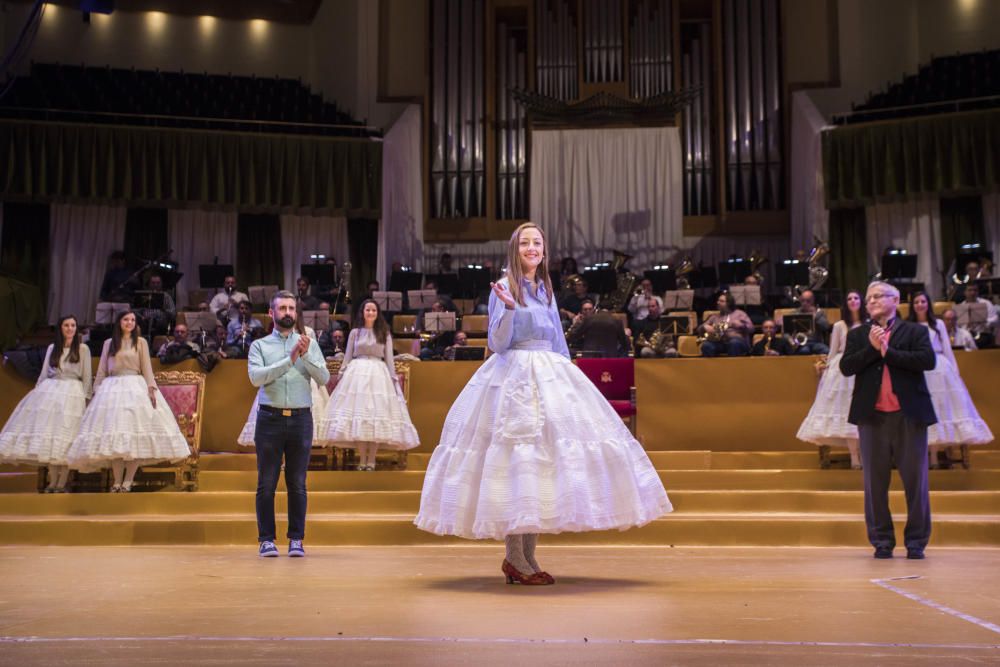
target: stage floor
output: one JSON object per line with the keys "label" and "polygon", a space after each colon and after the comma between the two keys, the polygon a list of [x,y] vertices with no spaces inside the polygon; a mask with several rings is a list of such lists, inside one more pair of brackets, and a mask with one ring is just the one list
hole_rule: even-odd
{"label": "stage floor", "polygon": [[906,561],[903,548],[892,561],[875,561],[867,548],[745,548],[545,547],[543,537],[539,560],[559,581],[554,587],[505,586],[499,571],[502,549],[499,545],[428,547],[312,547],[306,559],[258,559],[253,544],[242,547],[2,547],[0,556],[0,664],[147,665],[209,664],[442,665],[538,665],[799,664],[997,664],[1000,660],[1000,549],[929,547],[925,561]]}

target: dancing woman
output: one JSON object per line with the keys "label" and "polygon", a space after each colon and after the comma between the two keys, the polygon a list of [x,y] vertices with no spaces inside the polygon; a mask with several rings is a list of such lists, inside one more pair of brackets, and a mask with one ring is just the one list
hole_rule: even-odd
{"label": "dancing woman", "polygon": [[83,471],[91,471],[111,467],[114,477],[112,492],[130,492],[138,467],[146,464],[184,460],[190,453],[190,448],[179,428],[173,413],[158,389],[153,375],[148,344],[142,336],[134,312],[120,313],[116,319],[111,338],[105,341],[94,386],[94,396],[81,421],[80,429],[67,454],[70,467]]}
{"label": "dancing woman", "polygon": [[823,446],[848,447],[852,469],[862,469],[859,451],[858,428],[847,421],[854,388],[854,377],[845,377],[839,369],[849,331],[861,326],[868,317],[860,291],[850,290],[841,311],[841,319],[833,327],[828,358],[819,383],[813,405],[800,427],[796,437],[800,440]]}
{"label": "dancing woman", "polygon": [[524,223],[513,232],[508,249],[506,277],[493,285],[489,303],[489,347],[496,353],[481,366],[452,405],[426,474],[416,526],[431,533],[475,539],[504,539],[507,548],[502,570],[509,584],[547,585],[555,580],[539,566],[534,556],[539,533],[577,532],[641,526],[672,510],[667,494],[647,455],[597,389],[570,360],[551,285],[542,230],[534,223]]}
{"label": "dancing woman", "polygon": [[990,443],[993,439],[993,434],[980,416],[960,375],[944,322],[935,317],[929,296],[925,291],[914,295],[908,320],[924,325],[929,329],[930,340],[936,356],[935,369],[925,372],[925,378],[938,421],[928,429],[929,456],[929,467],[936,470],[939,466],[938,455],[941,448],[961,444],[974,445]]}
{"label": "dancing woman", "polygon": [[76,318],[71,315],[60,319],[57,329],[56,340],[48,346],[40,375],[34,389],[20,401],[0,434],[0,460],[10,463],[49,467],[50,481],[45,493],[65,493],[69,472],[67,454],[73,440],[77,434],[87,401],[92,395],[92,366],[89,348],[82,343]]}
{"label": "dancing woman", "polygon": [[345,347],[345,355],[339,370],[340,379],[329,399],[320,434],[322,438],[338,447],[356,448],[359,452],[359,470],[374,471],[378,449],[407,450],[419,446],[419,438],[410,418],[395,370],[392,339],[377,303],[369,299],[362,303]]}

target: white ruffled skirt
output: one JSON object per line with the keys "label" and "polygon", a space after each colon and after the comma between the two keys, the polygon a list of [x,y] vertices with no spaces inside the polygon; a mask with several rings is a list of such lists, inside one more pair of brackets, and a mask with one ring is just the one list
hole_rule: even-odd
{"label": "white ruffled skirt", "polygon": [[70,467],[86,472],[109,467],[112,460],[122,460],[143,465],[167,461],[173,462],[186,459],[190,454],[190,449],[166,400],[160,392],[156,390],[156,408],[151,405],[145,380],[141,375],[109,376],[102,381],[82,418],[79,431],[66,456]]}
{"label": "white ruffled skirt", "polygon": [[976,445],[990,443],[993,439],[993,435],[986,424],[981,418],[955,365],[945,356],[937,354],[935,369],[925,372],[925,378],[938,422],[928,428],[928,445],[950,445],[959,444]]}
{"label": "white ruffled skirt", "polygon": [[320,429],[323,440],[337,447],[355,448],[361,443],[377,443],[380,449],[401,450],[412,449],[420,444],[418,435],[411,421],[404,398],[393,381],[382,358],[356,357],[349,362],[330,397]]}
{"label": "white ruffled skirt", "polygon": [[455,400],[444,425],[441,439],[430,460],[423,487],[420,510],[414,524],[431,533],[477,539],[502,539],[509,534],[574,532],[639,527],[673,510],[663,485],[646,453],[608,402],[579,369],[563,356],[551,351],[516,349],[489,357]]}
{"label": "white ruffled skirt", "polygon": [[859,440],[858,428],[848,421],[854,386],[855,377],[846,377],[841,373],[839,365],[843,354],[838,353],[828,359],[827,367],[820,378],[814,402],[796,434],[797,439],[818,445],[846,447],[848,440]]}
{"label": "white ruffled skirt", "polygon": [[[310,379],[312,399],[311,413],[313,418],[314,430],[313,447],[329,445],[321,440],[319,432],[319,423],[325,413],[329,397],[325,384],[321,385]],[[246,447],[255,447],[255,430],[257,418],[259,401],[258,402],[259,393],[254,400],[246,422],[243,427],[236,442],[241,446]]]}
{"label": "white ruffled skirt", "polygon": [[0,462],[34,465],[67,465],[67,451],[79,431],[87,400],[80,380],[49,378],[42,381],[20,401],[0,433]]}

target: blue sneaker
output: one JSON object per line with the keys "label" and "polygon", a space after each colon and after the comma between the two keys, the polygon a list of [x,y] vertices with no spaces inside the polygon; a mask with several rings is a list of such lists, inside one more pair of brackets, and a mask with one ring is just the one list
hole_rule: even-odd
{"label": "blue sneaker", "polygon": [[261,557],[270,558],[277,557],[279,556],[279,552],[275,545],[272,541],[264,541],[260,543],[258,555]]}
{"label": "blue sneaker", "polygon": [[303,547],[302,540],[293,539],[289,541],[288,554],[289,557],[303,557],[306,555]]}

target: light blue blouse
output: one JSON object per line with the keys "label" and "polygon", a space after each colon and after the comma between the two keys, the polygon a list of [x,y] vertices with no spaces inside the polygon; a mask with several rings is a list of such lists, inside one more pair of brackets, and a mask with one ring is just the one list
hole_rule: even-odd
{"label": "light blue blouse", "polygon": [[[524,295],[525,305],[516,304],[513,310],[508,309],[492,290],[489,301],[489,320],[488,343],[490,348],[494,353],[501,354],[511,349],[550,350],[571,359],[562,328],[555,297],[549,304],[546,290],[543,284],[539,284],[536,293],[533,284],[526,279],[522,279],[522,291]],[[506,289],[509,285],[508,278],[504,277],[499,281]]]}

